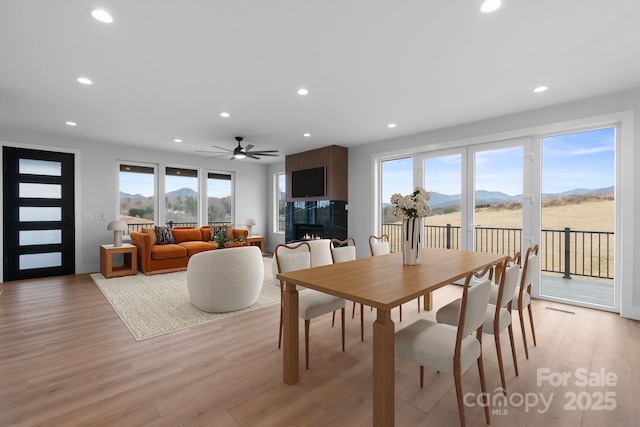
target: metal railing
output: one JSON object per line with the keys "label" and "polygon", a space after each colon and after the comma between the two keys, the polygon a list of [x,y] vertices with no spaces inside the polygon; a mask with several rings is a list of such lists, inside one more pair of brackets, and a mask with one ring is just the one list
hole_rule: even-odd
{"label": "metal railing", "polygon": [[[541,271],[563,274],[563,278],[569,278],[573,275],[605,279],[613,279],[614,264],[613,245],[614,232],[601,231],[588,231],[572,230],[567,226],[564,230],[543,229],[540,242],[541,266]],[[513,257],[522,248],[522,229],[516,228],[482,227],[475,227],[475,251],[508,254]],[[454,249],[461,249],[461,227],[448,224],[444,226],[425,225],[425,241],[427,247]],[[383,224],[381,233],[389,235],[391,252],[401,251],[401,224]]]}
{"label": "metal railing", "polygon": [[[144,223],[128,223],[129,231],[139,231],[143,228],[148,227],[153,227],[156,225],[151,222],[146,222]],[[176,222],[170,221],[164,224],[171,227],[178,226],[187,226],[198,227],[198,222]],[[208,225],[230,225],[232,222],[217,221],[215,222],[209,222]]]}

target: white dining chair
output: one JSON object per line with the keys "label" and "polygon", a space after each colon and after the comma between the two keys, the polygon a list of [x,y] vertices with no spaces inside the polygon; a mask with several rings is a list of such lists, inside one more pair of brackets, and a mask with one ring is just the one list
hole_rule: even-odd
{"label": "white dining chair", "polygon": [[458,405],[459,416],[461,425],[465,426],[465,418],[461,376],[472,366],[473,362],[477,362],[479,372],[486,423],[490,424],[490,418],[483,364],[482,359],[482,331],[491,288],[491,281],[486,279],[470,287],[469,284],[474,276],[481,277],[491,266],[487,266],[479,273],[472,272],[468,274],[464,285],[457,326],[439,323],[424,319],[420,319],[401,330],[395,333],[395,356],[420,365],[420,388],[424,386],[424,366],[438,371],[453,374]]}
{"label": "white dining chair", "polygon": [[[356,251],[356,242],[354,238],[348,237],[346,240],[340,240],[335,238],[331,240],[331,254],[333,263],[338,263],[351,261],[356,259],[357,256]],[[363,304],[360,302],[360,319],[361,323],[360,327],[361,333],[361,341],[364,341],[364,321]],[[354,319],[356,302],[354,300],[352,310],[352,319]]]}
{"label": "white dining chair", "polygon": [[[492,285],[490,290],[498,289],[496,304],[488,304],[483,325],[483,332],[494,335],[498,362],[503,392],[506,392],[506,383],[500,341],[500,333],[508,328],[515,373],[518,377],[518,370],[512,324],[512,304],[517,284],[518,284],[519,268],[517,264],[509,266],[509,262],[514,260],[509,258],[496,267],[496,271],[501,271],[497,276],[499,281],[498,285]],[[438,310],[436,314],[436,321],[454,326],[458,326],[457,325],[461,302],[461,299],[457,299]]]}
{"label": "white dining chair", "polygon": [[[311,319],[340,309],[342,317],[342,351],[345,351],[345,312],[346,302],[344,299],[307,288],[298,291],[298,306],[299,316],[305,320],[305,357],[306,369],[309,369],[309,339],[310,323]],[[287,245],[281,244],[277,245],[274,252],[277,268],[279,273],[289,272],[303,269],[307,269],[311,267],[311,248],[308,243],[303,242],[296,245]],[[281,301],[279,335],[278,348],[281,348],[283,328],[283,311],[284,289],[285,283],[280,279]]]}

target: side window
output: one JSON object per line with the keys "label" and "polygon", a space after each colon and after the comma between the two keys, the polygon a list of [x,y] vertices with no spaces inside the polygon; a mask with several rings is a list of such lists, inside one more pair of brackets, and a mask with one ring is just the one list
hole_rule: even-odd
{"label": "side window", "polygon": [[207,224],[233,224],[233,184],[232,175],[228,173],[219,173],[209,172],[207,176]]}
{"label": "side window", "polygon": [[286,172],[281,172],[274,174],[274,192],[275,190],[274,199],[274,233],[285,233],[285,222],[286,178]]}
{"label": "side window", "polygon": [[129,224],[129,231],[136,231],[143,227],[153,226],[156,222],[157,218],[155,210],[156,203],[155,170],[154,166],[145,166],[130,164],[120,164],[119,169],[119,211],[120,219]]}

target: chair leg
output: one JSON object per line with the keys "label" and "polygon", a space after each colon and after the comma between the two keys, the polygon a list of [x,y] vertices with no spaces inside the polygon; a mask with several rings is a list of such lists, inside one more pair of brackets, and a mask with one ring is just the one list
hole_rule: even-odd
{"label": "chair leg", "polygon": [[282,348],[281,347],[283,331],[283,309],[281,305],[280,313],[279,332],[278,349]]}
{"label": "chair leg", "polygon": [[361,331],[361,342],[365,341],[364,340],[364,319],[363,304],[360,304],[360,309]]}
{"label": "chair leg", "polygon": [[399,305],[399,321],[402,322],[402,305]]}
{"label": "chair leg", "polygon": [[459,363],[454,362],[454,380],[457,399],[459,415],[461,427],[465,427],[466,425],[465,417],[463,396],[462,392],[461,379],[461,368]]}
{"label": "chair leg", "polygon": [[494,331],[494,337],[496,348],[498,362],[503,392],[506,396],[506,385],[504,369],[502,356],[499,335],[499,331]]}
{"label": "chair leg", "polygon": [[418,308],[418,313],[422,312],[421,311],[420,297],[417,298]]}
{"label": "chair leg", "polygon": [[533,321],[532,308],[531,304],[529,304],[528,307],[529,318],[530,322],[533,340],[534,346],[537,346],[536,338],[535,333],[534,325]]}
{"label": "chair leg", "polygon": [[486,423],[490,425],[490,413],[489,408],[488,397],[486,389],[486,385],[484,373],[483,364],[482,351],[477,361],[479,372],[483,401],[485,412]]}
{"label": "chair leg", "polygon": [[341,310],[341,314],[342,332],[342,350],[344,353],[345,349],[345,308],[342,308]]}
{"label": "chair leg", "polygon": [[[354,319],[355,313],[356,302],[354,300],[352,310],[352,319]],[[361,310],[362,308],[362,303],[361,305]]]}
{"label": "chair leg", "polygon": [[332,314],[332,327],[334,327],[335,321],[335,310]]}
{"label": "chair leg", "polygon": [[528,349],[525,329],[523,312],[522,307],[519,307],[518,313],[519,315],[521,330],[523,338],[524,347],[525,351],[526,359],[529,359]]}
{"label": "chair leg", "polygon": [[424,382],[424,366],[420,365],[420,388],[423,388]]}
{"label": "chair leg", "polygon": [[306,369],[309,370],[309,337],[310,323],[310,319],[305,319],[305,355]]}
{"label": "chair leg", "polygon": [[510,340],[511,350],[514,363],[515,375],[518,376],[519,374],[518,370],[516,354],[514,337],[512,325],[511,323],[508,327],[508,329]]}

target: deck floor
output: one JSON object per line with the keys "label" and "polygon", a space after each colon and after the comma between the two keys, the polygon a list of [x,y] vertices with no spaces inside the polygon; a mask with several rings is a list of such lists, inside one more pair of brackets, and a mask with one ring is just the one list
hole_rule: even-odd
{"label": "deck floor", "polygon": [[570,279],[565,279],[561,277],[552,275],[542,274],[541,289],[541,295],[559,298],[610,307],[614,307],[614,286],[612,281],[603,281],[587,280],[574,277]]}

